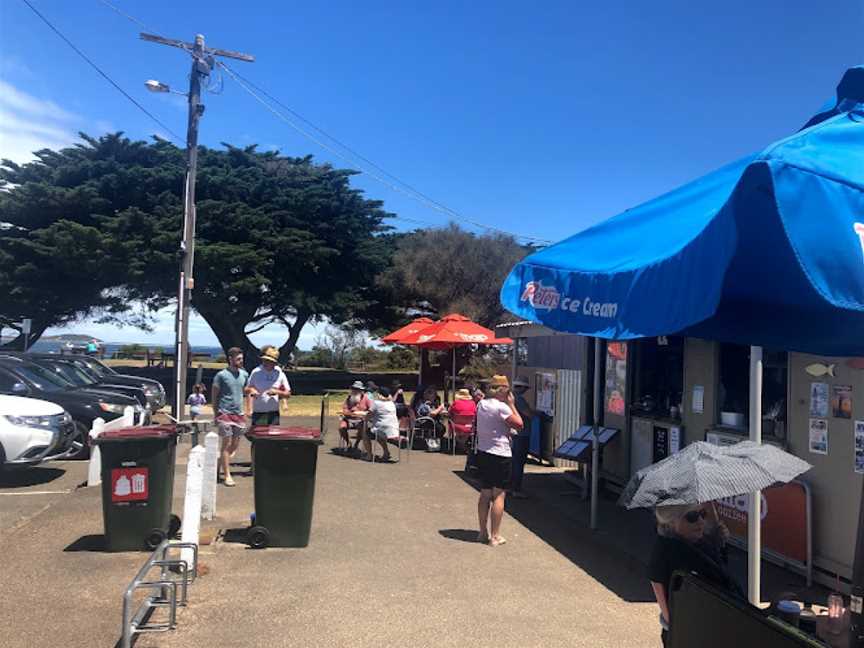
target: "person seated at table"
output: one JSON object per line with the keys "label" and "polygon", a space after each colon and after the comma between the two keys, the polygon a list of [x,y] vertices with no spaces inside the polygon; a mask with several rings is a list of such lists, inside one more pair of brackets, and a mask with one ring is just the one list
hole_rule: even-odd
{"label": "person seated at table", "polygon": [[[473,433],[473,420],[476,416],[477,406],[471,394],[467,388],[456,390],[454,397],[454,403],[449,407],[448,414],[450,421],[451,431],[454,435],[457,449],[464,452],[467,441]],[[457,418],[466,421],[471,418],[471,422],[456,422]]]}
{"label": "person seated at table", "polygon": [[369,413],[369,422],[368,431],[364,438],[364,450],[363,459],[371,461],[375,458],[372,453],[372,439],[376,440],[380,445],[383,451],[381,461],[390,463],[391,457],[388,445],[388,441],[400,439],[399,425],[396,413],[396,406],[392,399],[390,391],[385,387],[378,387],[378,398],[372,401]]}
{"label": "person seated at table", "polygon": [[355,381],[350,388],[350,392],[343,404],[339,427],[339,433],[347,448],[351,448],[350,430],[358,430],[354,449],[356,449],[362,439],[362,434],[358,431],[362,430],[367,415],[372,403],[365,393],[365,385],[360,381]]}
{"label": "person seated at table", "polygon": [[694,572],[706,580],[739,598],[745,599],[743,591],[730,575],[725,562],[725,543],[729,534],[725,525],[719,520],[713,502],[704,504],[659,506],[654,509],[657,523],[657,537],[649,562],[647,574],[660,610],[661,639],[663,646],[667,645],[670,619],[669,594],[673,571]]}

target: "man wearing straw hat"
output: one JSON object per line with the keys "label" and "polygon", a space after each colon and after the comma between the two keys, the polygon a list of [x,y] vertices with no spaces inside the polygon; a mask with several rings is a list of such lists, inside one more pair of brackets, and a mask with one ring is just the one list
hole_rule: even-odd
{"label": "man wearing straw hat", "polygon": [[251,420],[252,426],[260,426],[279,425],[279,398],[289,398],[291,394],[290,384],[283,370],[278,366],[279,354],[277,348],[268,345],[263,348],[260,359],[262,363],[252,371],[245,392],[252,400],[252,411]]}

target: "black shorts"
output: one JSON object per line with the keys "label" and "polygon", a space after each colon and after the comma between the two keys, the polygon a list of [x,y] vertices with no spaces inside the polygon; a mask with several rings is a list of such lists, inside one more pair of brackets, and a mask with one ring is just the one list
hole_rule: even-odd
{"label": "black shorts", "polygon": [[489,489],[494,488],[501,489],[506,489],[509,484],[511,476],[511,457],[502,456],[483,452],[478,452],[476,458],[476,465],[478,469],[482,489]]}
{"label": "black shorts", "polygon": [[278,410],[277,411],[263,412],[253,412],[251,416],[251,422],[253,427],[258,426],[265,426],[278,425],[280,420],[280,414]]}

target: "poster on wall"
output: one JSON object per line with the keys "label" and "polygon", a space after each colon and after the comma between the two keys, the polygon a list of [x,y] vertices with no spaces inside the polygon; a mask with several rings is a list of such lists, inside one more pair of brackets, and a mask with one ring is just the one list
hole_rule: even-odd
{"label": "poster on wall", "polygon": [[537,372],[535,375],[535,399],[536,409],[550,416],[554,416],[554,407],[557,383],[555,374],[551,373]]}
{"label": "poster on wall", "polygon": [[860,474],[864,474],[864,421],[855,421],[854,430],[854,450],[855,472]]}
{"label": "poster on wall", "polygon": [[700,414],[704,412],[704,394],[705,390],[704,386],[698,385],[693,387],[692,402],[692,412]]}
{"label": "poster on wall", "polygon": [[828,425],[827,420],[821,419],[809,419],[809,449],[811,453],[828,455]]}
{"label": "poster on wall", "polygon": [[827,383],[819,382],[812,382],[810,386],[810,417],[824,418],[828,416],[829,394],[829,387]]}
{"label": "poster on wall", "polygon": [[834,418],[852,419],[852,385],[833,385],[831,403]]}
{"label": "poster on wall", "polygon": [[617,415],[625,415],[627,364],[627,343],[613,342],[607,343],[605,401],[606,412]]}

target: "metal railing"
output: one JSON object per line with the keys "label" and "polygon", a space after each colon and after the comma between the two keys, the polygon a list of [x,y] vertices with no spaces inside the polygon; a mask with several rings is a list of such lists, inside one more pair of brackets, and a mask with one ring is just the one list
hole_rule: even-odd
{"label": "metal railing", "polygon": [[[193,543],[173,542],[165,539],[155,550],[137,573],[124,592],[122,610],[121,648],[131,648],[133,639],[138,634],[148,632],[165,632],[176,628],[177,607],[186,605],[188,601],[188,587],[196,579],[198,571],[198,546]],[[168,553],[191,548],[193,556],[191,568],[189,564],[178,556],[173,558]],[[150,592],[133,611],[133,598],[136,592],[143,590]],[[157,620],[152,619],[157,609],[168,608],[168,618]]]}

